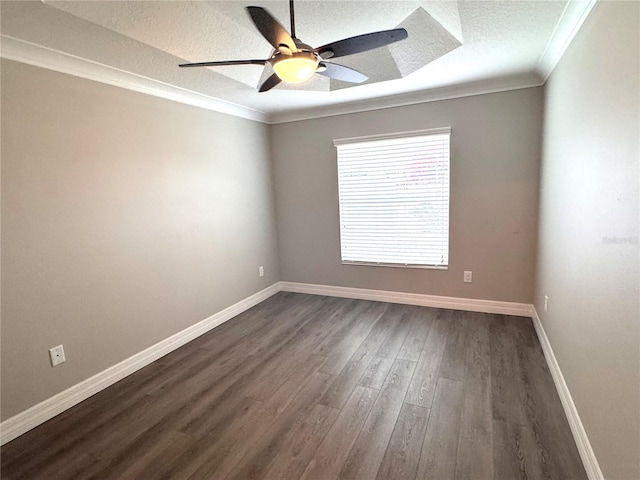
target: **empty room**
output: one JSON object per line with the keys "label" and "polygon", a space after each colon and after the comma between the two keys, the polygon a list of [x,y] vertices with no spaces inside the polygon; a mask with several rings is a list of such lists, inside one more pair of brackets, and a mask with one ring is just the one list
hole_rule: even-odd
{"label": "empty room", "polygon": [[1,0],[0,4],[1,304],[0,335],[0,477],[4,480],[32,479],[333,480],[640,480],[640,1],[581,0],[123,1]]}

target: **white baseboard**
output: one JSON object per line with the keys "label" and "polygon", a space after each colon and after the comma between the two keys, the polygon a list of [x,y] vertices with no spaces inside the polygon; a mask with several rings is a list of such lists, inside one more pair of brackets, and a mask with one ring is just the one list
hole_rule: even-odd
{"label": "white baseboard", "polygon": [[18,414],[6,420],[0,424],[0,446],[4,444],[41,424],[131,374],[236,316],[280,291],[279,282],[270,286],[203,320],[93,376]]}
{"label": "white baseboard", "polygon": [[604,480],[604,477],[583,425],[576,407],[552,349],[551,345],[534,306],[532,312],[533,323],[558,393],[573,436],[589,480]]}
{"label": "white baseboard", "polygon": [[283,291],[416,305],[470,311],[532,317],[562,401],[581,455],[587,468],[586,458],[592,458],[595,466],[594,472],[598,472],[599,476],[590,474],[590,480],[601,480],[602,476],[596,460],[554,357],[532,305],[517,303],[419,294],[289,282],[277,282],[269,287],[154,345],[28,409],[0,423],[0,446],[41,424],[167,354],[277,293]]}
{"label": "white baseboard", "polygon": [[528,304],[498,301],[429,295],[346,287],[288,282],[279,282],[281,290],[291,292],[349,298],[395,303],[443,308],[478,312],[521,316],[530,318],[532,314],[532,305]]}
{"label": "white baseboard", "polygon": [[579,415],[547,337],[534,306],[530,304],[428,295],[354,288],[290,282],[279,282],[279,289],[284,291],[386,302],[435,307],[478,312],[512,315],[532,318],[536,331],[557,390],[566,416],[589,480],[605,480],[585,431]]}

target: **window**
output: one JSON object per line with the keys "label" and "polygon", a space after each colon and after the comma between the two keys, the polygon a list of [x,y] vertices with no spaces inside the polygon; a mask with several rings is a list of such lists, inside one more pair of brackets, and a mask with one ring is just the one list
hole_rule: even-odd
{"label": "window", "polygon": [[449,233],[449,158],[450,128],[335,140],[334,144],[337,148],[342,263],[447,269],[448,263]]}

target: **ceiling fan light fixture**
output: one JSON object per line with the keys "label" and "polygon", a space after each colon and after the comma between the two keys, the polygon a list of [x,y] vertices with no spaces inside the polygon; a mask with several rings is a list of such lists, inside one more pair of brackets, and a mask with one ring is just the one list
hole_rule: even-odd
{"label": "ceiling fan light fixture", "polygon": [[367,76],[351,68],[338,64],[324,61],[330,58],[351,55],[379,48],[407,38],[407,31],[403,28],[379,31],[342,39],[314,49],[296,38],[293,6],[294,0],[289,0],[291,27],[291,36],[276,19],[263,8],[249,5],[246,9],[256,28],[274,49],[271,58],[263,60],[258,59],[217,61],[180,64],[179,67],[204,67],[230,65],[261,65],[270,64],[274,72],[260,84],[257,90],[262,93],[268,91],[283,81],[292,84],[300,84],[308,80],[315,72],[329,78],[351,83],[361,83],[367,80]]}
{"label": "ceiling fan light fixture", "polygon": [[315,53],[311,52],[300,51],[296,52],[291,55],[278,55],[273,59],[272,64],[273,69],[279,78],[286,83],[296,84],[301,83],[309,79],[316,71],[318,67],[319,59]]}

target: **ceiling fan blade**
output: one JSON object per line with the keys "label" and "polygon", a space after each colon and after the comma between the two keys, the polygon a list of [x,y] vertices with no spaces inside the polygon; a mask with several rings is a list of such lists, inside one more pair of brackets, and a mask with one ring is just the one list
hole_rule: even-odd
{"label": "ceiling fan blade", "polygon": [[367,80],[367,76],[353,69],[337,64],[327,62],[323,62],[319,65],[322,67],[326,67],[326,69],[321,71],[317,71],[318,74],[334,79],[352,83],[361,83]]}
{"label": "ceiling fan blade", "polygon": [[250,64],[255,65],[262,65],[266,64],[269,60],[233,60],[229,61],[216,61],[206,62],[192,63],[180,64],[179,67],[198,67],[217,66],[240,65]]}
{"label": "ceiling fan blade", "polygon": [[408,37],[407,29],[401,28],[376,32],[361,35],[341,40],[316,48],[314,51],[324,58],[332,58],[355,54],[385,46],[404,39]]}
{"label": "ceiling fan blade", "polygon": [[259,87],[258,91],[261,92],[265,92],[271,89],[277,85],[281,82],[281,79],[274,73],[264,81],[262,85]]}
{"label": "ceiling fan blade", "polygon": [[280,23],[263,8],[254,6],[248,6],[246,9],[257,28],[266,40],[277,50],[278,50],[281,45],[286,45],[291,52],[296,52],[297,50],[295,43],[293,39]]}

